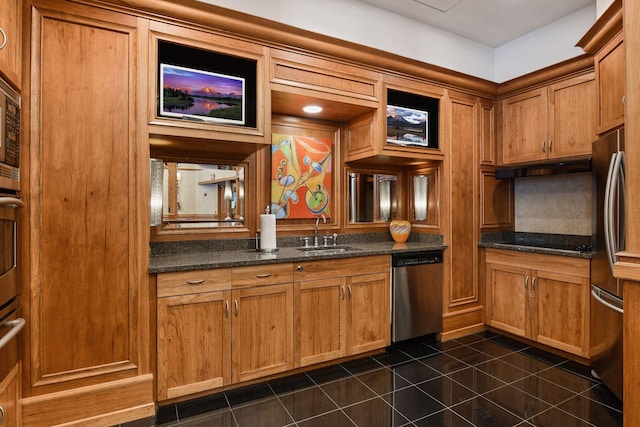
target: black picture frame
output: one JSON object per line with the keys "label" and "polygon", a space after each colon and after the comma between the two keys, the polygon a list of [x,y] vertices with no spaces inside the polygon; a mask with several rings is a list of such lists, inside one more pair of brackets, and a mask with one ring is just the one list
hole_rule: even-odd
{"label": "black picture frame", "polygon": [[243,93],[242,120],[218,120],[214,117],[203,121],[205,123],[257,128],[257,61],[250,59],[192,47],[162,40],[158,40],[158,80],[157,113],[158,117],[174,119],[199,120],[199,116],[195,118],[188,114],[167,114],[161,110],[161,96],[164,90],[161,85],[162,67],[172,66],[216,75],[225,76],[229,79],[243,80]]}
{"label": "black picture frame", "polygon": [[439,99],[392,89],[387,89],[387,144],[433,149],[439,149],[438,127],[439,119]]}

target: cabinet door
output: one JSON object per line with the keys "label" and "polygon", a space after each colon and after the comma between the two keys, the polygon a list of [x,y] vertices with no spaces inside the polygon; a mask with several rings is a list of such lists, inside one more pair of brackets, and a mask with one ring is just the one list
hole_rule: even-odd
{"label": "cabinet door", "polygon": [[596,78],[598,86],[597,94],[598,96],[597,106],[598,110],[598,125],[597,130],[600,135],[624,123],[625,68],[625,51],[622,32],[620,33],[599,52],[595,55],[595,62]]}
{"label": "cabinet door", "polygon": [[[31,167],[24,185],[28,187],[29,198],[27,259],[35,260],[29,269],[31,343],[30,372],[31,385],[56,391],[95,383],[101,374],[102,381],[149,373],[148,331],[148,202],[141,196],[148,193],[148,146],[146,142],[145,111],[139,96],[145,77],[138,69],[139,58],[148,40],[143,28],[145,21],[126,14],[115,13],[70,2],[47,1],[45,8],[36,3],[31,7],[32,32],[30,115],[36,125],[30,129],[26,153]],[[77,418],[113,410],[103,401],[102,407],[77,405]],[[131,398],[128,403],[139,405]]]}
{"label": "cabinet door", "polygon": [[158,299],[158,350],[158,399],[163,400],[207,390],[229,384],[231,376],[231,346],[230,291],[224,291],[162,298]]}
{"label": "cabinet door", "polygon": [[546,143],[548,138],[547,127],[547,88],[545,87],[507,98],[503,102],[503,156],[502,160],[504,164],[532,161],[546,158]]}
{"label": "cabinet door", "polygon": [[18,383],[19,365],[16,365],[9,373],[6,377],[0,384],[0,409],[2,410],[0,413],[0,424],[4,427],[16,427],[19,425],[18,420]]}
{"label": "cabinet door", "polygon": [[489,325],[516,335],[524,337],[528,337],[529,323],[528,304],[529,294],[527,289],[530,278],[528,270],[516,267],[497,264],[486,264],[486,281],[488,293],[487,321]]}
{"label": "cabinet door", "polygon": [[382,348],[390,344],[390,279],[388,274],[379,273],[366,275],[349,277],[347,279],[347,356]]}
{"label": "cabinet door", "polygon": [[533,340],[581,356],[588,357],[589,347],[589,306],[590,302],[589,293],[589,279],[538,270],[531,283],[532,310]]}
{"label": "cabinet door", "polygon": [[296,323],[296,367],[305,366],[342,357],[345,353],[345,307],[346,287],[344,278],[321,280],[296,283],[295,288],[295,306],[294,310]]}
{"label": "cabinet door", "polygon": [[549,99],[550,103],[549,116],[549,127],[550,137],[547,148],[549,158],[558,158],[591,154],[591,144],[596,138],[596,88],[593,72],[582,76],[578,76],[549,86]]}
{"label": "cabinet door", "polygon": [[288,370],[293,368],[293,284],[287,284],[263,286],[233,290],[232,294],[234,315],[233,319],[232,346],[232,382],[244,381]]}
{"label": "cabinet door", "polygon": [[3,0],[0,4],[0,29],[4,32],[0,36],[0,45],[6,42],[4,46],[0,51],[0,72],[18,88],[21,86],[21,70],[22,28],[21,24],[22,20],[22,0]]}

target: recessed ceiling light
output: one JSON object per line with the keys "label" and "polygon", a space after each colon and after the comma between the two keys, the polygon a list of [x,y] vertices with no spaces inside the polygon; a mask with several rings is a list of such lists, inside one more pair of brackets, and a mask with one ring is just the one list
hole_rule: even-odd
{"label": "recessed ceiling light", "polygon": [[315,105],[309,105],[304,107],[303,106],[303,111],[307,113],[315,114],[320,113],[323,109],[322,107]]}

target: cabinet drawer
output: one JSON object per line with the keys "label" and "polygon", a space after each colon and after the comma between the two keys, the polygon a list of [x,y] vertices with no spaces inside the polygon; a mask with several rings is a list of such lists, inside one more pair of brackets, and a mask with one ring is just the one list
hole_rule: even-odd
{"label": "cabinet drawer", "polygon": [[293,281],[292,263],[284,263],[282,264],[260,265],[256,266],[238,267],[232,269],[232,284],[233,288],[260,286],[283,283],[289,283]]}
{"label": "cabinet drawer", "polygon": [[157,291],[158,297],[162,297],[189,294],[200,293],[223,290],[227,290],[231,288],[231,268],[225,269],[215,269],[157,274]]}
{"label": "cabinet drawer", "polygon": [[339,95],[373,101],[377,101],[378,95],[379,75],[374,72],[357,67],[312,56],[283,51],[272,49],[271,76],[271,82],[300,88],[318,90]]}
{"label": "cabinet drawer", "polygon": [[295,282],[328,278],[352,276],[373,273],[390,273],[390,258],[387,254],[377,256],[345,258],[314,261],[307,261],[296,263],[294,267],[294,276]]}

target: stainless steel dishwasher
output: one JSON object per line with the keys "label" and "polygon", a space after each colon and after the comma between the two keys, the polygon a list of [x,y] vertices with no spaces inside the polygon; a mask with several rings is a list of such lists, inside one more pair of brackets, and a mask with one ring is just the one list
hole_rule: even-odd
{"label": "stainless steel dishwasher", "polygon": [[392,342],[397,342],[430,334],[440,332],[442,327],[442,250],[433,251],[393,254],[391,258],[392,266]]}

